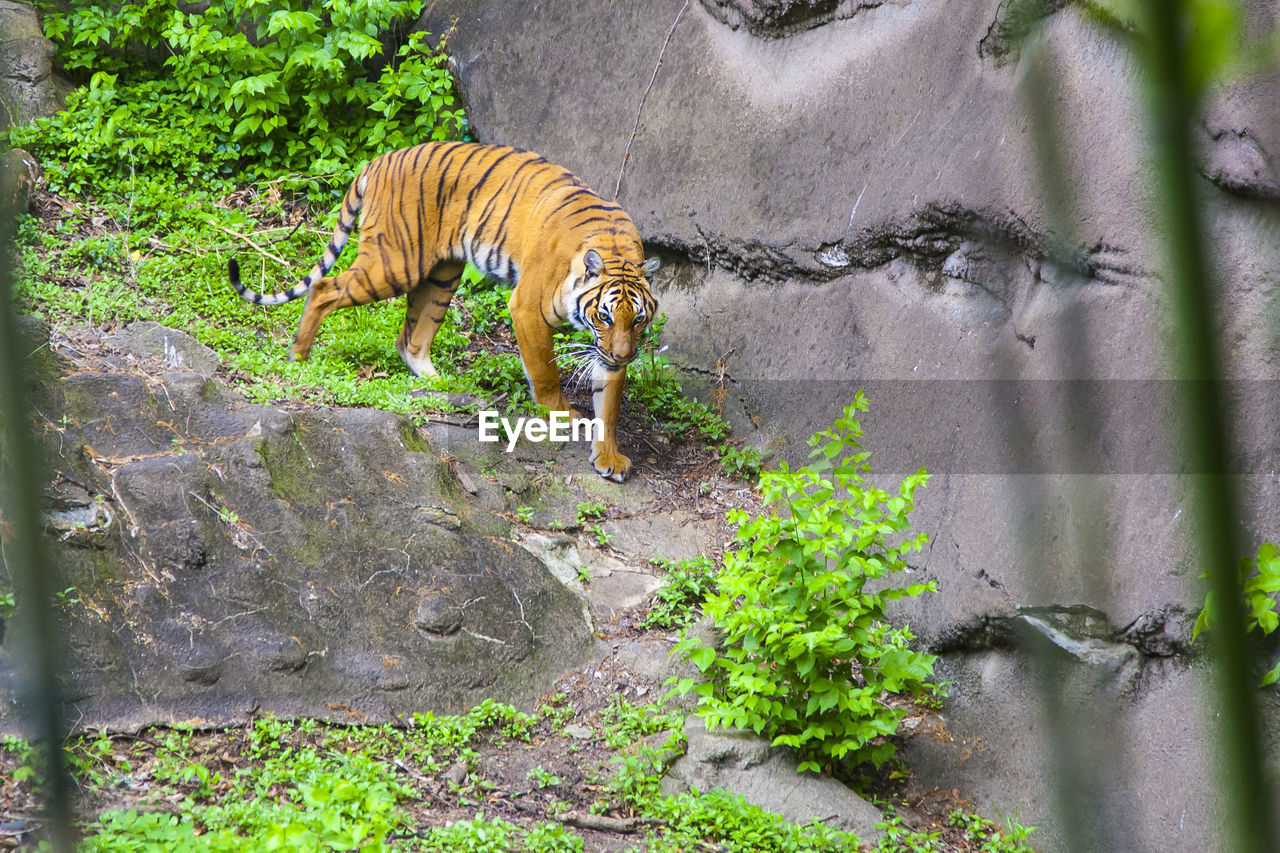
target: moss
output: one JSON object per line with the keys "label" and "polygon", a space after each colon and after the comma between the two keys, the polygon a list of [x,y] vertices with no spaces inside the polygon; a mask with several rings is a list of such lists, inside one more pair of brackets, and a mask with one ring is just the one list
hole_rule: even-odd
{"label": "moss", "polygon": [[[304,444],[299,430],[295,428],[286,436],[276,439],[261,439],[256,448],[270,476],[271,494],[292,504],[313,505],[320,490],[319,484],[312,480],[319,475],[313,465],[311,456]],[[312,477],[306,472],[313,472]]]}
{"label": "moss", "polygon": [[406,418],[401,417],[400,422],[400,439],[407,452],[418,453],[432,453],[430,446],[412,423]]}

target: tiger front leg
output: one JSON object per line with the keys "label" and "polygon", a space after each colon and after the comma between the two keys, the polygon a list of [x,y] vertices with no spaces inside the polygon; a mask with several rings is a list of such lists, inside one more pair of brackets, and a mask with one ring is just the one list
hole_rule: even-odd
{"label": "tiger front leg", "polygon": [[598,366],[592,374],[592,396],[595,418],[603,423],[603,436],[593,441],[590,460],[596,470],[602,477],[618,482],[624,482],[630,473],[632,461],[617,449],[616,430],[621,399],[625,384],[626,368],[611,370]]}
{"label": "tiger front leg", "polygon": [[535,402],[546,407],[553,412],[567,412],[571,419],[580,417],[562,393],[559,372],[554,360],[553,330],[546,324],[536,304],[530,312],[516,299],[520,291],[518,287],[513,293],[509,303],[514,331],[524,370]]}

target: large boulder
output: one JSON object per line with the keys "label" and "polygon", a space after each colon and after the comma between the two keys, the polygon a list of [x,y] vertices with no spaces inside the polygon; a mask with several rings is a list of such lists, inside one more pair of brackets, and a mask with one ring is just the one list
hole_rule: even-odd
{"label": "large boulder", "polygon": [[[218,357],[180,331],[142,323],[98,343],[86,338],[74,363],[49,354],[47,332],[36,331],[31,343],[38,428],[54,471],[43,509],[49,532],[57,538],[55,561],[69,663],[66,684],[72,715],[89,724],[128,727],[173,721],[220,726],[262,712],[351,721],[388,721],[415,711],[459,712],[488,697],[529,706],[550,690],[556,675],[591,655],[593,639],[581,602],[537,558],[511,541],[511,525],[468,494],[419,431],[401,417],[375,410],[291,411],[248,403],[214,376]],[[21,725],[19,674],[27,610],[20,601],[0,639],[0,732]],[[0,550],[0,593],[9,587]]]}
{"label": "large boulder", "polygon": [[[926,463],[933,474],[914,521],[934,537],[913,568],[941,588],[900,613],[943,656],[942,671],[957,682],[945,714],[951,741],[916,738],[908,751],[937,784],[975,792],[980,804],[1040,825],[1043,849],[1218,850],[1210,699],[1190,644],[1190,627],[1201,602],[1176,425],[1179,377],[1169,358],[1168,301],[1160,275],[1136,65],[1120,33],[1096,27],[1075,3],[1046,2],[1042,37],[1033,52],[1018,43],[1002,0],[963,4],[694,0],[513,4],[492,0],[440,0],[420,25],[445,33],[476,136],[537,150],[626,207],[665,264],[658,283],[668,342],[696,385],[722,384],[741,431],[788,458],[803,457],[805,436],[829,425],[857,387],[868,387],[871,411],[864,421],[874,468],[888,479]],[[1215,90],[1199,128],[1203,206],[1214,245],[1221,312],[1216,318],[1241,422],[1233,465],[1246,496],[1240,553],[1280,534],[1280,502],[1274,501],[1280,351],[1273,325],[1280,288],[1275,159],[1280,152],[1280,75],[1270,74]],[[1058,126],[1050,146],[1067,178],[1067,199],[1046,201],[1028,103],[1052,103]],[[1080,773],[1062,771],[1055,726],[1079,734]],[[1067,680],[1069,699],[1054,714],[1038,673],[1048,670]],[[1055,810],[1062,787],[1094,819],[1077,822]],[[1251,32],[1275,26],[1273,7],[1252,1]],[[1045,90],[1025,83],[1034,55],[1049,63]],[[1028,649],[1044,647],[1052,665],[1042,668]],[[954,761],[958,743],[982,760]]]}

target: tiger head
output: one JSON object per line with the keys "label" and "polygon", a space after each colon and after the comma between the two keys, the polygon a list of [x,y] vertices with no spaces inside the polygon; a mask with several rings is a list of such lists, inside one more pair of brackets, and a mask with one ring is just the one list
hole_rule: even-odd
{"label": "tiger head", "polygon": [[624,367],[637,357],[642,334],[654,317],[658,306],[646,279],[659,268],[658,258],[650,258],[639,265],[619,257],[603,258],[595,249],[586,251],[583,260],[586,274],[585,287],[577,299],[571,317],[576,326],[592,331],[595,339],[593,357],[608,371]]}

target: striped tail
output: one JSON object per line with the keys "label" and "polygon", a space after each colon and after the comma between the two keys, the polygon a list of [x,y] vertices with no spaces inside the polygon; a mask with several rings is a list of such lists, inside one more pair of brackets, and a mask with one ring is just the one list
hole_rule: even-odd
{"label": "striped tail", "polygon": [[242,298],[255,304],[266,305],[279,305],[306,295],[314,284],[326,275],[336,262],[356,224],[363,202],[365,176],[364,172],[355,179],[345,195],[338,222],[322,257],[305,278],[288,290],[272,293],[263,293],[249,289],[241,282],[239,266],[235,258],[228,260],[228,272],[231,285]]}

